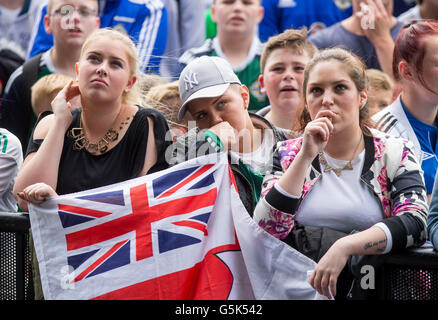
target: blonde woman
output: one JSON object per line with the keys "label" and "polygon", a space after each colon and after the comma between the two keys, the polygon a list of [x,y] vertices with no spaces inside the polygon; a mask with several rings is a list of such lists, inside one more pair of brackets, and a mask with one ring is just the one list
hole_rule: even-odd
{"label": "blonde woman", "polygon": [[[77,81],[71,81],[61,90],[52,103],[53,114],[42,119],[35,129],[32,142],[23,166],[16,181],[14,192],[19,195],[20,207],[27,211],[27,201],[39,203],[49,195],[70,193],[102,186],[126,180],[165,168],[164,152],[166,145],[164,138],[169,126],[162,114],[155,110],[143,108],[136,105],[140,100],[137,85],[137,78],[139,71],[136,48],[130,39],[118,31],[107,29],[101,29],[91,34],[83,46],[79,61],[76,65]],[[81,108],[72,110],[70,100],[80,95]]]}

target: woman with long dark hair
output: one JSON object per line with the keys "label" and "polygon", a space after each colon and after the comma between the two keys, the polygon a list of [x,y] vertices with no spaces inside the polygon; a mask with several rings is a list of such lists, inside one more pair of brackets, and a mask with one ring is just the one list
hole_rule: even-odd
{"label": "woman with long dark hair", "polygon": [[318,262],[317,266],[310,278],[310,284],[320,293],[330,298],[336,295],[338,277],[351,256],[381,254],[415,245],[421,245],[426,239],[427,199],[420,166],[413,155],[411,145],[407,141],[386,136],[370,128],[367,124],[367,96],[365,67],[359,58],[347,51],[338,48],[324,50],[314,56],[306,66],[303,83],[303,90],[305,106],[301,115],[301,125],[302,137],[278,143],[276,154],[282,164],[283,172],[265,176],[261,200],[256,207],[254,218],[258,224],[268,232],[281,239],[285,239],[294,229],[296,222],[303,226],[326,227],[346,234],[336,240]]}

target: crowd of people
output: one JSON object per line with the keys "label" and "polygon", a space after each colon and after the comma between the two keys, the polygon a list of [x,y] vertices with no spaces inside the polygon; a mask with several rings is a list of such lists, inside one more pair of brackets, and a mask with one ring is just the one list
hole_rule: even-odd
{"label": "crowd of people", "polygon": [[[349,284],[343,275],[352,256],[375,256],[423,245],[427,240],[438,250],[438,185],[436,181],[438,142],[437,130],[438,92],[434,84],[438,75],[438,5],[436,0],[349,0],[344,1],[312,0],[277,1],[265,0],[143,0],[139,1],[117,0],[0,0],[0,17],[6,16],[20,27],[3,32],[0,41],[0,181],[2,193],[0,207],[7,212],[28,211],[28,203],[40,203],[51,197],[99,187],[157,172],[193,158],[210,153],[226,152],[242,203],[258,225],[272,235],[298,249],[296,233],[323,228],[331,243],[324,250],[302,251],[318,263],[309,280],[313,288],[329,298],[345,299]],[[43,298],[36,261],[34,261],[36,298]]]}

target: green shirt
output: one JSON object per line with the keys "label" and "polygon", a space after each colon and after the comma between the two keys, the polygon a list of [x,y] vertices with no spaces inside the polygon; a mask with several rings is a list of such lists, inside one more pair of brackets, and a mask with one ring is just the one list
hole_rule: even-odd
{"label": "green shirt", "polygon": [[[255,173],[250,167],[245,164],[239,159],[239,170],[242,174],[248,181],[253,191],[254,203],[256,205],[260,198],[263,180],[263,176],[259,173]],[[203,134],[206,139],[214,149],[218,152],[225,150],[221,141],[217,135],[213,132],[209,130],[203,133]]]}

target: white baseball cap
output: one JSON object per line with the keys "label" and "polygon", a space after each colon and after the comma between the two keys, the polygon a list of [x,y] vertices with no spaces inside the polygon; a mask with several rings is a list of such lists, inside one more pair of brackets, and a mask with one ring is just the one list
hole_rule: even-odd
{"label": "white baseball cap", "polygon": [[182,101],[182,105],[179,110],[178,115],[178,120],[181,121],[184,117],[187,110],[187,103],[195,99],[217,97],[223,94],[229,87],[231,83],[241,84],[240,80],[234,72],[230,63],[224,59],[219,57],[203,56],[191,61],[182,71],[179,78],[179,93]]}

